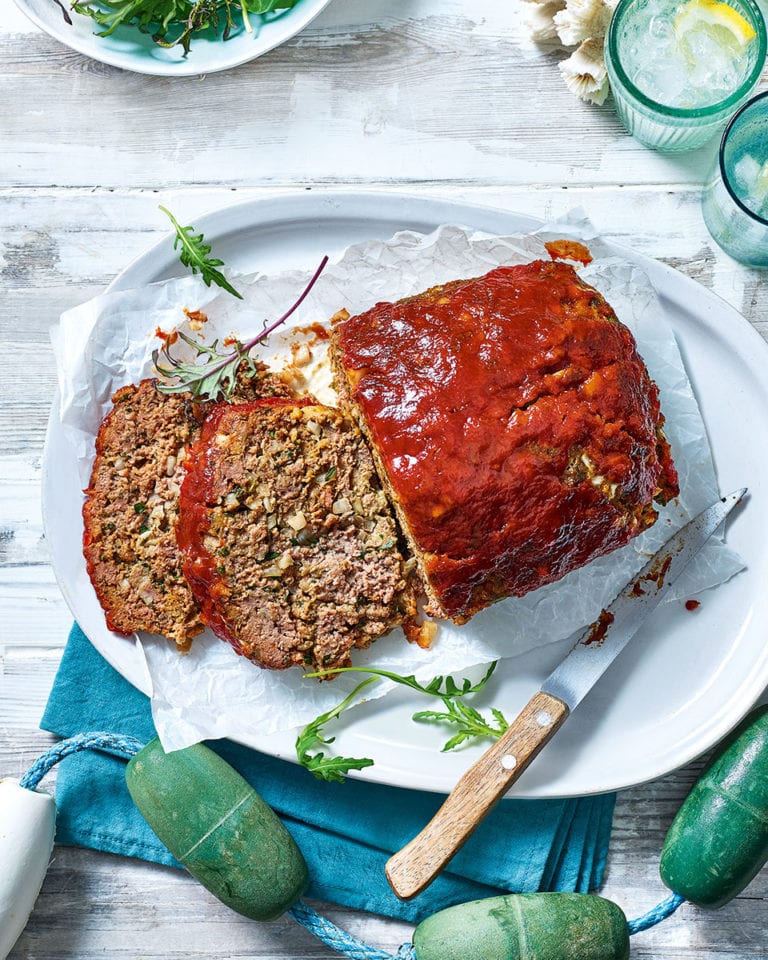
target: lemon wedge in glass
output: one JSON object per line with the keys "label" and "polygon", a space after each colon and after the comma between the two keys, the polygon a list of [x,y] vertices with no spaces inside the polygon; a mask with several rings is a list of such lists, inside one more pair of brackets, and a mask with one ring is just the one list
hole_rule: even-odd
{"label": "lemon wedge in glass", "polygon": [[729,47],[742,50],[756,37],[756,31],[745,17],[727,3],[720,0],[689,0],[680,9],[674,20],[674,30],[676,38],[681,45],[688,45],[691,35],[697,33],[705,33],[712,39]]}

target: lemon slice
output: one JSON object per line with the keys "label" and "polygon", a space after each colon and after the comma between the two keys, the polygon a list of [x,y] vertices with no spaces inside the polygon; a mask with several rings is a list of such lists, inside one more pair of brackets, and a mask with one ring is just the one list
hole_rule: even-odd
{"label": "lemon slice", "polygon": [[738,48],[744,48],[756,35],[756,31],[744,16],[727,3],[720,0],[687,0],[674,19],[674,29],[676,38],[681,42],[685,40],[686,35],[694,31],[703,31],[716,38],[720,37],[728,42],[729,37]]}

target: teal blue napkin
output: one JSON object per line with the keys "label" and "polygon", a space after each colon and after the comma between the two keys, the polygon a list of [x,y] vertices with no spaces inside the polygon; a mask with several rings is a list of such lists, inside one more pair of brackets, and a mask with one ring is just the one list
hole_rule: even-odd
{"label": "teal blue napkin", "polygon": [[[338,785],[317,781],[304,769],[225,740],[208,744],[241,773],[279,814],[306,857],[312,880],[307,896],[414,922],[449,905],[511,891],[561,890],[585,892],[598,888],[602,880],[616,795],[554,801],[505,800],[499,804],[433,885],[408,904],[397,900],[385,880],[384,865],[389,856],[412,838],[432,816],[443,799],[440,795],[350,780]],[[179,866],[136,810],[125,787],[123,760],[93,752],[70,756],[60,765],[56,790],[58,810],[57,841],[171,865]],[[42,722],[41,727],[63,737],[96,730],[127,734],[146,741],[155,735],[148,699],[107,664],[76,625],[71,633]]]}

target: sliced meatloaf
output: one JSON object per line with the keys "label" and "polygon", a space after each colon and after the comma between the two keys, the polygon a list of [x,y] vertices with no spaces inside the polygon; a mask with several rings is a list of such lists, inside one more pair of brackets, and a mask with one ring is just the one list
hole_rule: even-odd
{"label": "sliced meatloaf", "polygon": [[368,438],[391,499],[420,568],[429,601],[427,612],[463,622],[486,605],[505,597],[523,595],[622,545],[656,521],[655,501],[664,502],[678,493],[676,473],[665,438],[657,388],[650,378],[631,335],[599,292],[583,282],[569,264],[540,261],[497,269],[482,277],[449,283],[397,303],[380,303],[361,315],[336,318],[330,343],[337,385]]}
{"label": "sliced meatloaf", "polygon": [[[164,395],[157,391],[154,381],[149,379],[122,388],[113,395],[113,407],[102,422],[96,441],[96,454],[83,511],[85,556],[88,572],[111,630],[125,634],[140,630],[164,635],[185,650],[203,627],[198,607],[183,576],[175,535],[180,487],[188,448],[199,436],[201,424],[212,404],[194,401],[190,394]],[[290,393],[281,381],[258,365],[239,379],[238,396],[249,398]]]}
{"label": "sliced meatloaf", "polygon": [[184,559],[184,572],[201,607],[203,620],[238,652],[265,668],[282,669],[295,664],[319,669],[347,665],[351,648],[364,647],[415,615],[416,603],[406,564],[399,548],[395,522],[359,429],[338,411],[315,403],[274,400],[217,408],[206,421],[200,439],[193,449],[182,491],[178,540]]}

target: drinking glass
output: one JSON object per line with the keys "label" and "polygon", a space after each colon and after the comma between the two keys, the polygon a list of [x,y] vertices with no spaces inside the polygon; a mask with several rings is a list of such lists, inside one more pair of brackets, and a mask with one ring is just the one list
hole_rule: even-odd
{"label": "drinking glass", "polygon": [[[642,44],[643,58],[652,63],[654,44],[659,44],[651,28],[645,36],[637,36],[637,14],[648,6],[649,0],[620,0],[613,15],[605,40],[605,59],[617,113],[628,132],[646,146],[665,152],[682,152],[701,146],[722,130],[729,117],[747,99],[759,80],[766,58],[766,24],[756,0],[728,0],[729,5],[742,15],[755,31],[755,38],[748,43],[744,56],[750,57],[742,81],[728,96],[694,108],[666,106],[640,90],[629,78],[625,65],[631,45]],[[672,1],[665,7],[670,23],[681,7],[681,3]]]}
{"label": "drinking glass", "polygon": [[702,211],[707,228],[718,245],[737,261],[754,266],[768,267],[768,91],[755,97],[743,106],[729,123],[723,135],[718,155],[702,194]]}

